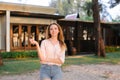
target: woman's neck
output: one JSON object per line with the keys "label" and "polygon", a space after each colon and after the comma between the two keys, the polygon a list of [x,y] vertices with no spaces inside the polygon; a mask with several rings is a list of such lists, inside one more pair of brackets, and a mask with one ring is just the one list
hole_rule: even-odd
{"label": "woman's neck", "polygon": [[51,37],[50,39],[55,42],[58,41],[57,37]]}

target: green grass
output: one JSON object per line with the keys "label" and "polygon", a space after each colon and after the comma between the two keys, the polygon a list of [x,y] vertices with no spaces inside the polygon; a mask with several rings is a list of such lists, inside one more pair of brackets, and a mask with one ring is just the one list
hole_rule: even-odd
{"label": "green grass", "polygon": [[[4,64],[3,66],[0,66],[0,75],[4,75],[11,74],[9,75],[15,74],[19,74],[29,72],[36,70],[39,70],[40,65],[39,60],[38,58],[29,58],[25,59],[5,59],[3,60]],[[76,57],[72,56],[74,57],[66,57],[66,60],[64,65],[62,66],[65,67],[63,66],[74,65],[89,64],[120,64],[120,52],[116,52],[112,53],[108,53],[106,54],[106,58],[103,58],[92,55],[80,57],[80,58]]]}
{"label": "green grass", "polygon": [[87,56],[79,58],[66,58],[66,61],[64,65],[71,65],[71,64],[75,65],[86,64],[104,64],[102,63],[107,64],[120,64],[120,52],[115,52],[113,53],[107,53],[105,58],[99,57],[92,55]]}
{"label": "green grass", "polygon": [[37,59],[33,58],[35,59],[25,59],[19,60],[21,59],[17,60],[11,60],[9,59],[3,60],[4,64],[3,66],[0,66],[0,75],[5,74],[18,74],[28,72],[33,71],[37,69],[39,69],[40,65],[40,63],[38,59],[36,58]]}

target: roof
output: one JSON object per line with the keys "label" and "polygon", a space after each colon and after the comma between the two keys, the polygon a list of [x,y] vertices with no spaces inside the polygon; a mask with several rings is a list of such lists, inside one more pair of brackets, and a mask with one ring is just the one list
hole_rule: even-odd
{"label": "roof", "polygon": [[65,16],[65,19],[70,19],[74,20],[80,18],[79,13],[74,13],[76,14],[70,14]]}
{"label": "roof", "polygon": [[6,14],[6,11],[9,10],[10,11],[10,15],[12,16],[25,17],[30,17],[39,18],[54,19],[60,19],[65,17],[66,16],[59,15],[55,15],[55,10],[57,9],[50,7],[45,7],[41,6],[29,5],[27,3],[27,5],[12,3],[0,2],[0,15],[2,15]]}
{"label": "roof", "polygon": [[48,14],[38,13],[34,13],[24,12],[12,11],[11,14],[11,16],[15,16],[24,17],[29,17],[40,18],[53,19],[60,19],[65,17],[61,15]]}
{"label": "roof", "polygon": [[[59,21],[68,22],[78,22],[89,23],[93,23],[93,21],[84,21],[77,19],[59,19]],[[120,22],[101,22],[101,24],[108,24],[106,25],[118,24],[120,25]]]}
{"label": "roof", "polygon": [[56,9],[52,7],[40,6],[35,5],[23,4],[14,3],[2,2],[0,0],[0,10],[4,10],[7,11],[5,10],[14,11],[26,12],[35,13],[41,13],[54,14],[56,11]]}

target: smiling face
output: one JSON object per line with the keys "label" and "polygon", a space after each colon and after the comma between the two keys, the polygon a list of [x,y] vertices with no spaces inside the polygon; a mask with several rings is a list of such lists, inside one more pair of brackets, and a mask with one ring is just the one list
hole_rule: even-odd
{"label": "smiling face", "polygon": [[59,32],[58,26],[54,24],[52,26],[51,24],[49,31],[50,29],[50,33],[51,37],[57,37]]}

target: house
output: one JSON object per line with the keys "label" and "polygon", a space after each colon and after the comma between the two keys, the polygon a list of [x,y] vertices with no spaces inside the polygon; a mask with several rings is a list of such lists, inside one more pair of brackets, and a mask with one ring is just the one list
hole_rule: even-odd
{"label": "house", "polygon": [[34,5],[18,4],[12,3],[0,2],[0,50],[3,50],[9,52],[9,51],[18,50],[28,50],[35,49],[35,46],[30,44],[28,38],[31,36],[36,40],[40,42],[45,36],[45,30],[48,25],[53,22],[57,22],[58,19],[64,18],[64,16],[59,15],[55,15],[56,9],[51,7],[36,6]]}
{"label": "house", "polygon": [[[97,31],[95,27],[94,28],[94,24],[93,21],[82,21],[78,19],[59,19],[58,22],[62,27],[64,32],[65,40],[66,44],[68,47],[68,52],[69,54],[67,55],[72,55],[71,51],[73,47],[74,48],[78,51],[76,52],[85,53],[92,53],[96,51],[96,39]],[[109,46],[120,47],[120,23],[105,22],[101,22],[101,30],[102,36],[104,40],[105,46]]]}
{"label": "house", "polygon": [[[87,21],[82,21],[76,18],[81,17],[77,14],[70,15],[65,18],[64,16],[60,15],[55,15],[56,11],[56,9],[55,8],[39,6],[29,5],[21,4],[17,4],[0,2],[0,51],[3,50],[9,52],[9,51],[20,50],[35,50],[35,45],[31,45],[29,42],[29,37],[30,37],[36,40],[40,43],[45,37],[45,30],[48,25],[53,22],[57,22],[61,25],[64,32],[65,40],[66,43],[68,48],[69,54],[72,54],[69,52],[71,52],[70,50],[74,49],[75,51],[75,48],[77,52],[94,52],[96,47],[95,43],[96,37],[96,31],[97,31],[94,27],[94,26],[93,22]],[[101,21],[102,35],[104,40],[105,46],[120,46],[120,23],[102,22]]]}

